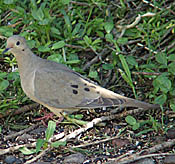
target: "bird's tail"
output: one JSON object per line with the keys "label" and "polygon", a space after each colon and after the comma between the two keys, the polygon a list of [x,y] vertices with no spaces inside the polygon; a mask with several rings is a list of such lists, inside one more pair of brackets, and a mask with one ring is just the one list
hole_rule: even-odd
{"label": "bird's tail", "polygon": [[125,103],[122,104],[122,106],[127,107],[135,107],[147,109],[155,109],[160,108],[160,105],[156,104],[152,104],[137,100],[129,98],[124,99],[126,100]]}

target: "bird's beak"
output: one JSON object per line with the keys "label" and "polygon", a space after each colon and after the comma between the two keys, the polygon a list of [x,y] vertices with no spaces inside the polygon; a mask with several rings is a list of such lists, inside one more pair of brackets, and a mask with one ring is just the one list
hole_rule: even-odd
{"label": "bird's beak", "polygon": [[2,53],[3,54],[10,50],[10,48],[6,48]]}

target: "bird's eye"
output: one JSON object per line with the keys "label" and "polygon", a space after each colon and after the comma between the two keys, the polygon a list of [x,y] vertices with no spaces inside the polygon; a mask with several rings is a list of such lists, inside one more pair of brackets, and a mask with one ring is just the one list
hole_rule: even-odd
{"label": "bird's eye", "polygon": [[16,44],[18,47],[20,45],[20,41],[17,41]]}

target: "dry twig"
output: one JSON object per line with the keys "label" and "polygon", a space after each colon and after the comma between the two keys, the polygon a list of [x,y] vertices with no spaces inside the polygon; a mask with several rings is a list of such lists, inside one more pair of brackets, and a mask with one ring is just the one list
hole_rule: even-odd
{"label": "dry twig", "polygon": [[[127,164],[141,159],[146,158],[150,156],[154,156],[154,154],[151,154],[157,152],[161,150],[163,150],[172,146],[175,145],[175,139],[173,139],[173,140],[161,143],[161,144],[156,145],[152,147],[141,151],[134,154],[132,154],[126,157],[122,158],[119,157],[113,161],[117,162],[119,164]],[[156,154],[156,156],[159,155],[161,154]]]}
{"label": "dry twig", "polygon": [[39,106],[39,104],[35,103],[34,104],[26,105],[18,109],[10,109],[5,112],[5,114],[0,113],[0,118],[3,118],[9,116],[10,114],[15,115],[17,115],[21,113],[26,112],[32,109],[33,108],[35,108]]}
{"label": "dry twig", "polygon": [[16,133],[11,134],[6,136],[4,136],[4,141],[6,141],[13,138],[23,134],[32,130],[36,128],[43,123],[41,122],[39,123],[38,123],[30,127],[20,131]]}

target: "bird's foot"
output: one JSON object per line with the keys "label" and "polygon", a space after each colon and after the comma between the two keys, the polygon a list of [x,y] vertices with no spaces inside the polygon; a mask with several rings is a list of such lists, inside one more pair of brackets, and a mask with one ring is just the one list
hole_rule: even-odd
{"label": "bird's foot", "polygon": [[[42,110],[42,113],[44,113],[44,116],[39,118],[36,118],[35,121],[40,121],[44,124],[43,125],[47,127],[47,123],[46,122],[51,119],[51,120],[55,120],[52,118],[54,117],[54,113],[48,113],[44,110]],[[64,117],[59,117],[58,122],[57,120],[57,125],[64,120]]]}

